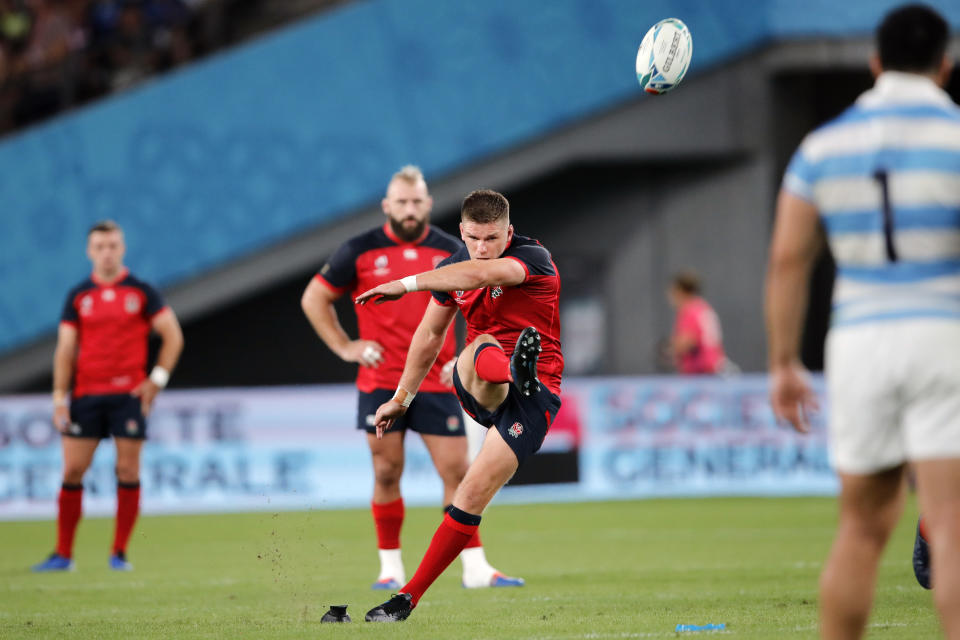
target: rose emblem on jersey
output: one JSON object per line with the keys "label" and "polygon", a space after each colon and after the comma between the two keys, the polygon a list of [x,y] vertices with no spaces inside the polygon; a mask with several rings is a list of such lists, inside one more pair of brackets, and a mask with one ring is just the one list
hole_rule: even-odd
{"label": "rose emblem on jersey", "polygon": [[515,422],[508,430],[508,432],[513,438],[518,438],[522,435],[523,431],[523,426],[519,422]]}
{"label": "rose emblem on jersey", "polygon": [[374,264],[375,268],[380,269],[386,268],[388,264],[388,259],[386,255],[380,255],[375,259]]}
{"label": "rose emblem on jersey", "polygon": [[498,285],[491,289],[491,298],[495,299],[501,296],[503,293],[501,286]]}
{"label": "rose emblem on jersey", "polygon": [[141,304],[139,296],[133,293],[128,293],[124,299],[124,308],[127,313],[134,314],[138,313],[140,310]]}

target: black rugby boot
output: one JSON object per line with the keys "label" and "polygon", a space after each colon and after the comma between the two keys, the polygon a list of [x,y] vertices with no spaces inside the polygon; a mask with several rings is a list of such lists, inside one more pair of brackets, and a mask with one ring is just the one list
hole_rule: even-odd
{"label": "black rugby boot", "polygon": [[541,386],[537,374],[537,362],[539,355],[542,350],[540,333],[533,327],[527,327],[521,333],[517,340],[513,354],[510,360],[510,371],[513,378],[513,384],[520,392],[527,396],[540,391]]}
{"label": "black rugby boot", "polygon": [[372,609],[366,614],[365,619],[368,622],[397,622],[402,621],[408,618],[413,608],[411,594],[400,593],[392,595],[391,599],[379,606]]}

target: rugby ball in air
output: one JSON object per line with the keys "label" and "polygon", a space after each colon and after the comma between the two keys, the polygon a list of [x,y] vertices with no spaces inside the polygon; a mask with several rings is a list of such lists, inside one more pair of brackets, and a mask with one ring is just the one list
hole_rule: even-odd
{"label": "rugby ball in air", "polygon": [[636,73],[641,88],[648,93],[657,95],[669,92],[678,86],[687,72],[692,55],[692,37],[688,28],[680,19],[668,18],[658,22],[648,30],[639,47],[636,60]]}

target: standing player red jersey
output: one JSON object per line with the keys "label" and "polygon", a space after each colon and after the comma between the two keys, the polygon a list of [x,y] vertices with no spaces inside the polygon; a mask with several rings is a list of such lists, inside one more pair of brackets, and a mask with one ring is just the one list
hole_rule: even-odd
{"label": "standing player red jersey", "polygon": [[[463,246],[454,237],[432,226],[427,226],[420,237],[410,242],[405,242],[395,235],[389,225],[355,236],[338,249],[315,277],[338,295],[349,291],[352,299],[359,293],[408,274],[432,269]],[[374,340],[382,346],[383,362],[376,367],[359,367],[356,381],[359,391],[371,392],[378,388],[394,391],[402,373],[409,340],[420,321],[430,299],[430,292],[418,292],[399,302],[372,307],[356,306],[359,336],[363,339]],[[422,390],[428,392],[449,392],[449,388],[440,382],[441,366],[455,356],[455,336],[449,332],[437,362],[425,379]]]}
{"label": "standing player red jersey", "polygon": [[114,282],[102,282],[95,274],[69,291],[60,322],[77,328],[79,349],[72,395],[74,399],[89,395],[128,393],[146,378],[148,342],[152,319],[167,308],[154,287],[132,276],[125,267]]}
{"label": "standing player red jersey", "polygon": [[[73,569],[72,552],[75,533],[82,514],[83,479],[101,439],[113,437],[116,446],[117,514],[113,546],[108,565],[115,570],[133,569],[126,557],[127,544],[139,512],[140,490],[140,456],[146,433],[146,417],[159,390],[165,386],[182,349],[183,339],[177,318],[153,287],[129,274],[122,262],[125,251],[123,233],[112,220],[96,224],[88,234],[87,254],[93,264],[93,274],[68,293],[59,325],[53,377],[54,424],[63,434],[63,480],[58,500],[57,547],[47,560],[33,567],[34,571],[63,571]],[[157,331],[162,341],[155,368],[146,376],[149,332]]]}

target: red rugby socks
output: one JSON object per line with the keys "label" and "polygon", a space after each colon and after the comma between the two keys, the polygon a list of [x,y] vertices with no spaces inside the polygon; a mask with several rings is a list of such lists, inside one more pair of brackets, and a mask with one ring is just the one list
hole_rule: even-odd
{"label": "red rugby socks", "polygon": [[393,501],[381,504],[371,503],[371,508],[375,524],[379,549],[400,549],[400,533],[402,526],[405,512],[403,499],[399,498]]}
{"label": "red rugby socks", "polygon": [[414,607],[418,603],[423,594],[466,546],[474,536],[481,520],[481,516],[467,513],[452,506],[444,517],[411,581],[401,589],[402,593],[411,594]]}
{"label": "red rugby socks", "polygon": [[475,371],[480,378],[491,383],[504,383],[512,381],[510,370],[510,360],[499,345],[492,343],[483,343],[477,347],[474,355]]}
{"label": "red rugby socks", "polygon": [[63,483],[58,497],[57,542],[56,551],[58,555],[67,558],[72,558],[72,549],[76,530],[82,514],[83,484],[74,485]]}
{"label": "red rugby socks", "polygon": [[112,553],[125,552],[132,531],[139,512],[140,492],[140,482],[133,483],[118,483],[117,490],[117,512],[115,524],[115,532]]}

